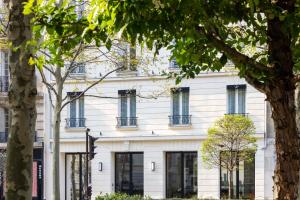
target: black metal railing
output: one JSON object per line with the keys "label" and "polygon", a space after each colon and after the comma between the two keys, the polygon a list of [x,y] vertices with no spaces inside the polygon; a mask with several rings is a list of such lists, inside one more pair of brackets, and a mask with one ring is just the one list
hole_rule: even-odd
{"label": "black metal railing", "polygon": [[117,127],[133,127],[131,126],[136,127],[137,125],[137,117],[117,117]]}
{"label": "black metal railing", "polygon": [[[0,132],[0,143],[7,143],[8,141],[8,131],[3,131],[5,132]],[[33,135],[33,140],[34,142],[41,141],[42,141],[42,138],[37,137],[37,131],[35,131]]]}
{"label": "black metal railing", "polygon": [[8,138],[8,132],[0,132],[0,143],[6,143]]}
{"label": "black metal railing", "polygon": [[0,92],[8,92],[9,84],[9,77],[7,76],[0,76]]}
{"label": "black metal railing", "polygon": [[170,126],[183,125],[191,125],[191,115],[171,115],[173,116],[169,116],[169,124]]}
{"label": "black metal railing", "polygon": [[85,124],[86,118],[66,118],[66,128],[76,128],[85,127]]}
{"label": "black metal railing", "polygon": [[249,116],[249,113],[227,113],[224,115],[239,115],[247,117]]}

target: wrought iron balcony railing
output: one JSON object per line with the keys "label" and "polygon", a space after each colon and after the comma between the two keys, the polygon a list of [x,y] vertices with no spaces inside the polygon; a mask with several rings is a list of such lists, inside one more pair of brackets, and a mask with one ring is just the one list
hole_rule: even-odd
{"label": "wrought iron balcony railing", "polygon": [[66,128],[80,128],[85,127],[85,124],[86,118],[66,118]]}
{"label": "wrought iron balcony railing", "polygon": [[137,117],[117,117],[117,126],[118,128],[123,127],[136,127],[137,125]]}
{"label": "wrought iron balcony railing", "polygon": [[169,117],[169,126],[185,125],[191,125],[191,119],[192,115],[172,115],[170,116]]}
{"label": "wrought iron balcony railing", "polygon": [[0,76],[0,92],[8,92],[9,84],[9,77],[7,76]]}
{"label": "wrought iron balcony railing", "polygon": [[227,113],[224,115],[239,115],[247,117],[249,116],[249,113]]}
{"label": "wrought iron balcony railing", "polygon": [[8,138],[8,132],[0,132],[0,143],[6,143]]}

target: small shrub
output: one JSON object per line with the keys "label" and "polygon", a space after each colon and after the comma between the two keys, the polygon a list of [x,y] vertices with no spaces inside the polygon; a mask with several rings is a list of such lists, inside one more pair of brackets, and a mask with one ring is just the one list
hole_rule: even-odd
{"label": "small shrub", "polygon": [[151,200],[151,198],[147,197],[145,197],[145,198],[139,195],[129,195],[121,193],[114,193],[112,194],[107,194],[103,196],[97,196],[95,200]]}

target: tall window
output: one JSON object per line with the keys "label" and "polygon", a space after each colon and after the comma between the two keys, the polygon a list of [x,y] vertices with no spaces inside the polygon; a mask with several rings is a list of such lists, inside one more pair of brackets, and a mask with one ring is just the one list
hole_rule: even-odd
{"label": "tall window", "polygon": [[170,61],[169,66],[170,69],[179,69],[179,66],[176,60],[176,58],[172,58]]}
{"label": "tall window", "polygon": [[197,194],[197,152],[166,152],[166,168],[167,194],[167,198],[190,198],[196,196]]}
{"label": "tall window", "polygon": [[[232,190],[233,198],[236,199],[251,199],[251,200],[255,198],[255,165],[254,156],[253,154],[253,159],[249,162],[244,161],[240,161],[233,173],[233,186]],[[229,193],[229,172],[226,168],[221,168],[220,173],[220,181],[221,188],[220,195],[221,193],[221,198],[227,198]]]}
{"label": "tall window", "polygon": [[4,50],[0,51],[0,92],[6,92],[8,91],[8,87],[9,65],[9,55],[7,51],[2,51]]}
{"label": "tall window", "polygon": [[[86,157],[84,153],[67,153],[65,156],[65,164],[66,162],[65,170],[66,174],[65,175],[65,199],[68,200],[79,200],[84,199],[86,192],[86,188],[87,184],[89,184],[90,184],[90,180],[88,180],[88,183],[86,181]],[[90,176],[91,170],[91,166],[89,163],[89,178]]]}
{"label": "tall window", "polygon": [[[72,70],[70,71],[70,75],[84,75],[86,72],[85,68],[86,69],[85,63],[82,63],[74,62],[72,66]],[[70,70],[70,64],[65,64],[65,66],[66,70]]]}
{"label": "tall window", "polygon": [[120,90],[118,91],[120,102],[119,113],[119,117],[116,119],[118,119],[117,124],[118,127],[135,126],[137,126],[136,109],[136,91],[134,90]]}
{"label": "tall window", "polygon": [[[83,96],[71,102],[69,108],[69,117],[67,120],[67,127],[85,127],[84,108],[84,98]],[[82,93],[80,92],[69,92],[68,95],[69,99],[72,99],[76,97]]]}
{"label": "tall window", "polygon": [[245,102],[246,98],[246,85],[228,85],[227,88],[227,93],[228,97],[227,99],[228,103],[227,106],[227,110],[228,114],[245,114],[246,110]]}
{"label": "tall window", "polygon": [[1,107],[0,110],[0,121],[1,119],[0,124],[0,143],[5,143],[7,142],[8,132],[9,122],[8,109]]}
{"label": "tall window", "polygon": [[191,124],[191,117],[189,114],[189,88],[187,87],[182,87],[184,88],[180,88],[172,89],[171,94],[172,92],[172,108],[171,113],[173,114],[169,117],[170,119],[170,125],[184,125]]}
{"label": "tall window", "polygon": [[123,42],[121,41],[117,44],[115,45],[117,46],[115,49],[117,58],[119,61],[119,66],[117,67],[124,67],[119,71],[136,71],[137,60],[136,57],[136,47],[126,42]]}
{"label": "tall window", "polygon": [[143,153],[116,153],[115,158],[115,192],[124,193],[128,193],[126,194],[133,195],[137,194],[139,195],[143,195],[144,191],[144,158]]}

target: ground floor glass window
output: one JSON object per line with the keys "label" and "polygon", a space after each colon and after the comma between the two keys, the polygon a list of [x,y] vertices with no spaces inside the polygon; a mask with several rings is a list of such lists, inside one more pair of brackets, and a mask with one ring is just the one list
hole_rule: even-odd
{"label": "ground floor glass window", "polygon": [[143,195],[144,191],[144,162],[143,153],[116,153],[115,156],[115,191],[121,193],[126,193],[130,195],[139,194],[139,195]]}
{"label": "ground floor glass window", "polygon": [[197,152],[166,152],[166,178],[167,198],[188,198],[197,196]]}
{"label": "ground floor glass window", "polygon": [[[244,161],[239,162],[239,166],[234,170],[233,175],[233,186],[232,190],[233,198],[236,199],[250,199],[250,200],[255,198],[255,162],[253,158],[252,161],[248,162],[244,162]],[[225,168],[221,168],[220,176],[221,184],[221,191],[220,191],[222,200],[223,199],[227,199],[228,198],[229,188],[229,183],[228,181],[229,177],[229,173]]]}
{"label": "ground floor glass window", "polygon": [[[86,188],[88,183],[86,183],[86,157],[85,153],[68,153],[65,158],[66,172],[65,182],[66,190],[65,196],[66,194],[66,200],[84,200],[85,198]],[[89,173],[91,172],[90,163],[89,164]]]}

